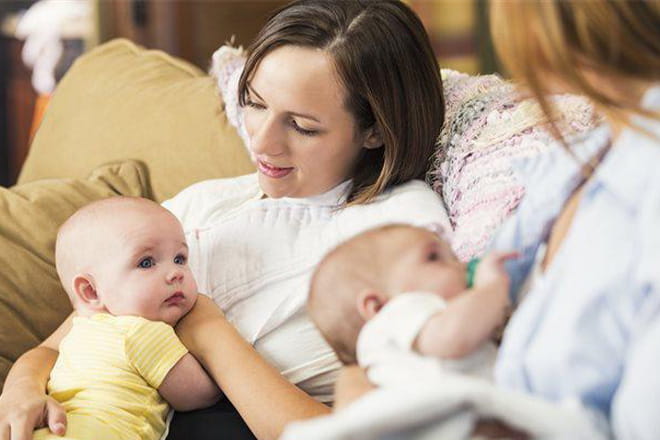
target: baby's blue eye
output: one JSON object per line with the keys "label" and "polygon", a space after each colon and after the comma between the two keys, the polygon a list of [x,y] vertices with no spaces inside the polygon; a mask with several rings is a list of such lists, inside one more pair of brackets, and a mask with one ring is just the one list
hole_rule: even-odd
{"label": "baby's blue eye", "polygon": [[143,269],[147,269],[153,267],[155,264],[154,259],[151,257],[145,257],[138,263],[138,267]]}
{"label": "baby's blue eye", "polygon": [[174,263],[180,265],[184,265],[186,262],[187,261],[186,256],[179,254],[181,255],[177,255],[174,259]]}

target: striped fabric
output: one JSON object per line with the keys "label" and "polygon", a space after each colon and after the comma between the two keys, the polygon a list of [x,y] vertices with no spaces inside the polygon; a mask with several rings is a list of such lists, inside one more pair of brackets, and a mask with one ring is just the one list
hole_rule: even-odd
{"label": "striped fabric", "polygon": [[[62,342],[58,359],[52,372],[48,387],[49,394],[64,405],[68,419],[67,438],[138,439],[159,439],[164,430],[168,405],[160,396],[157,390],[169,371],[187,351],[175,334],[172,327],[162,322],[155,322],[133,316],[113,316],[106,314],[98,314],[89,318],[75,317],[71,331]],[[35,432],[35,439],[62,438],[49,435],[47,429]],[[97,433],[90,438],[87,433]]]}

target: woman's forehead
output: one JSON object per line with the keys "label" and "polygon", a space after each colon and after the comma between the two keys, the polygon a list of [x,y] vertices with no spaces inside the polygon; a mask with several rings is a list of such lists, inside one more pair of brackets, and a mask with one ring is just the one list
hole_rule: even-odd
{"label": "woman's forehead", "polygon": [[257,67],[254,74],[249,83],[250,88],[264,99],[269,106],[274,106],[285,111],[295,112],[303,110],[326,113],[333,110],[343,110],[345,91],[338,79],[331,56],[322,50],[289,45],[277,48],[263,58]]}

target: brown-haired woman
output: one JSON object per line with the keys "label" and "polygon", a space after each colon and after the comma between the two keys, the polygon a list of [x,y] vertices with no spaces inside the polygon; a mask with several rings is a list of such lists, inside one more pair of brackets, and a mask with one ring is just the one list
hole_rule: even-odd
{"label": "brown-haired woman", "polygon": [[[603,124],[583,139],[561,139],[559,147],[525,165],[521,175],[527,182],[527,193],[515,216],[503,228],[493,244],[497,248],[522,250],[523,257],[511,264],[512,294],[521,301],[505,332],[495,371],[496,381],[503,386],[539,395],[554,401],[577,401],[592,413],[594,425],[620,439],[655,439],[660,431],[660,381],[656,372],[660,359],[660,180],[657,168],[660,163],[660,1],[633,1],[493,0],[491,11],[491,26],[498,53],[515,78],[538,99],[550,122],[554,118],[549,93],[566,92],[584,94],[603,117]],[[518,291],[523,279],[530,286],[522,300]]]}
{"label": "brown-haired woman", "polygon": [[[357,232],[385,223],[435,223],[450,228],[440,199],[422,180],[438,137],[444,118],[442,87],[437,63],[420,20],[408,7],[397,1],[300,0],[276,12],[253,43],[239,87],[244,119],[258,173],[237,178],[199,182],[164,204],[181,220],[187,232],[191,267],[201,290],[213,299],[201,297],[191,313],[176,328],[183,341],[207,369],[258,439],[277,438],[286,422],[327,413],[339,362],[304,313],[309,276],[324,252]],[[34,426],[46,426],[61,433],[66,417],[57,402],[45,395],[46,382],[61,340],[70,327],[70,318],[51,337],[19,359],[8,376],[0,403],[0,438],[30,438]],[[253,434],[231,417],[218,417],[214,412],[193,414],[192,419],[176,415],[173,432],[188,439],[213,437],[250,438]],[[180,397],[186,397],[186,383],[165,392],[175,409]]]}

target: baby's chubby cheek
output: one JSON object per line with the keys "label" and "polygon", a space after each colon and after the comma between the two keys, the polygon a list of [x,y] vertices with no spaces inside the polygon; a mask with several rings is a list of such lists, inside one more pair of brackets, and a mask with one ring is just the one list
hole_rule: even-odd
{"label": "baby's chubby cheek", "polygon": [[183,315],[187,314],[194,306],[197,301],[199,295],[196,291],[189,296],[189,300],[186,308],[184,311]]}

